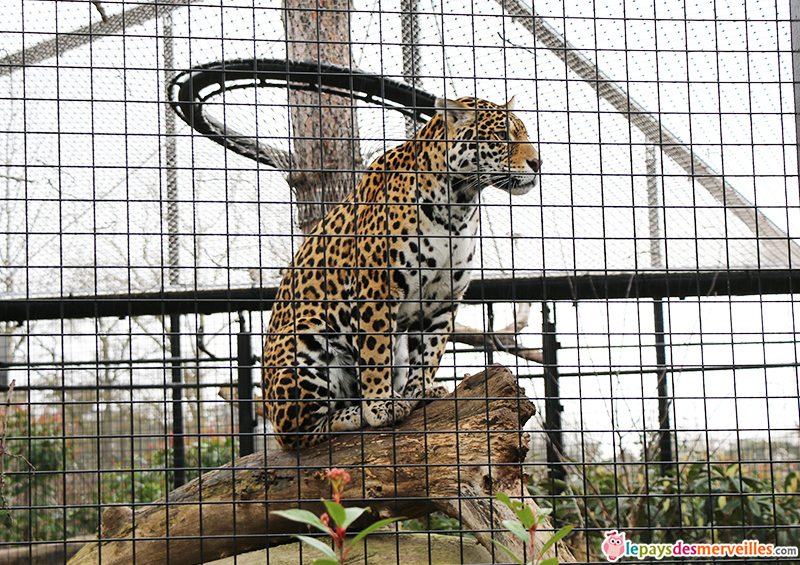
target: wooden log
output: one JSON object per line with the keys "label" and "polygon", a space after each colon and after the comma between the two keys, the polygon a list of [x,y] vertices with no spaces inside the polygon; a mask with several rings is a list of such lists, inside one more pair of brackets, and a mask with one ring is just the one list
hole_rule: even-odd
{"label": "wooden log", "polygon": [[[527,495],[521,463],[528,449],[522,426],[536,411],[507,369],[495,365],[485,372],[465,378],[451,396],[427,402],[393,430],[370,430],[338,436],[325,443],[299,453],[279,450],[250,455],[209,473],[170,493],[167,498],[134,511],[130,519],[112,529],[103,524],[100,542],[90,543],[68,563],[72,565],[173,564],[192,565],[292,540],[287,536],[302,532],[297,524],[270,514],[274,511],[302,507],[318,514],[325,510],[319,499],[330,498],[330,487],[324,473],[331,467],[347,468],[352,478],[343,495],[346,506],[371,506],[367,522],[391,516],[415,517],[439,510],[461,520],[465,528],[473,530],[481,544],[492,552],[491,536],[522,554],[522,544],[501,527],[502,520],[514,517],[504,506],[491,498],[499,489],[513,497]],[[558,556],[563,563],[575,561],[564,545],[558,544]],[[540,546],[553,532],[539,531]]]}

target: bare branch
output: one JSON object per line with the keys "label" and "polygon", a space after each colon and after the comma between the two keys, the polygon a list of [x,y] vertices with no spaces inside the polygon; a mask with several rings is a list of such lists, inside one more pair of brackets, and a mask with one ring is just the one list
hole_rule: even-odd
{"label": "bare branch", "polygon": [[19,182],[28,183],[32,183],[35,181],[23,178],[0,174],[0,178],[14,181]]}
{"label": "bare branch", "polygon": [[517,344],[517,336],[528,324],[530,309],[530,303],[524,303],[519,306],[513,323],[497,331],[491,333],[485,332],[456,323],[450,337],[450,341],[468,345],[478,348],[483,348],[491,345],[495,350],[505,352],[536,363],[543,363],[543,355],[541,350],[521,347]]}
{"label": "bare branch", "polygon": [[93,3],[96,8],[101,16],[102,20],[104,23],[108,23],[109,19],[105,12],[104,8],[102,5],[100,1],[94,0]]}

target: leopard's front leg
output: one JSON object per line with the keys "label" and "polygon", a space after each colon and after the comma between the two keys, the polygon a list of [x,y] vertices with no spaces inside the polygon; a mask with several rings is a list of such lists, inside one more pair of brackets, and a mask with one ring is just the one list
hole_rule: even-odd
{"label": "leopard's front leg", "polygon": [[[360,307],[360,330],[358,338],[358,371],[362,397],[362,423],[370,427],[387,427],[405,418],[413,409],[417,403],[408,400],[405,394],[398,396],[399,392],[395,390],[395,378],[398,372],[403,373],[403,381],[406,368],[395,366],[408,364],[407,356],[398,354],[395,349],[397,337],[394,332],[395,327],[396,308],[384,303],[366,303]],[[403,346],[405,349],[405,339],[401,339]]]}
{"label": "leopard's front leg", "polygon": [[429,317],[424,317],[421,325],[422,331],[415,331],[414,327],[408,329],[409,364],[410,370],[404,396],[411,398],[439,398],[447,395],[449,391],[443,386],[434,384],[434,379],[451,333],[459,303],[449,301],[444,303]]}

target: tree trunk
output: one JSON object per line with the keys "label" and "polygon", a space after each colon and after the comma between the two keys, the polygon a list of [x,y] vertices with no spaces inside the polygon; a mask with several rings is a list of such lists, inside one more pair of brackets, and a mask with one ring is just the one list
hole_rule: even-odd
{"label": "tree trunk", "polygon": [[[522,554],[522,544],[501,527],[502,520],[514,518],[509,509],[491,498],[498,491],[527,498],[526,481],[521,465],[527,450],[527,438],[521,427],[536,412],[507,369],[495,365],[487,371],[464,379],[451,396],[435,400],[416,410],[394,430],[372,430],[339,436],[303,452],[281,451],[253,454],[205,475],[172,492],[167,498],[142,508],[127,519],[114,510],[101,527],[101,543],[89,543],[69,565],[99,564],[108,565],[120,564],[195,564],[292,540],[288,535],[302,532],[298,525],[272,515],[272,511],[301,507],[318,514],[325,510],[319,499],[330,496],[330,487],[324,473],[333,466],[347,468],[352,478],[343,495],[347,506],[370,506],[367,523],[391,516],[417,517],[437,510],[461,520],[465,528],[475,531],[479,542],[492,553],[491,530],[497,530],[493,537]],[[558,545],[558,555],[562,562],[575,561],[562,543]],[[553,534],[545,529],[537,533],[540,546]]]}
{"label": "tree trunk", "polygon": [[[289,176],[289,184],[295,191],[298,204],[298,221],[303,234],[309,234],[330,208],[326,203],[338,203],[353,189],[362,164],[361,160],[354,100],[320,92],[290,91],[292,138],[292,169]],[[350,0],[284,0],[288,59],[300,61],[316,61],[340,65],[348,68],[352,66],[350,51]]]}

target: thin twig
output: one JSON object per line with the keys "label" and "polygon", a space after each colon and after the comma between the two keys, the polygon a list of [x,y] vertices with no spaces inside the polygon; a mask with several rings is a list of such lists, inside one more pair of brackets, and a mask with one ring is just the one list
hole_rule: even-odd
{"label": "thin twig", "polygon": [[[0,510],[8,511],[8,504],[5,495],[5,457],[10,457],[22,459],[35,471],[35,468],[22,454],[12,454],[7,452],[6,447],[8,420],[10,411],[12,394],[15,386],[15,379],[9,385],[1,423],[0,424]],[[9,513],[9,520],[11,518]]]}
{"label": "thin twig", "polygon": [[28,179],[24,179],[24,178],[5,175],[0,174],[0,178],[14,181],[19,182],[29,183],[33,183],[35,181]]}
{"label": "thin twig", "polygon": [[105,12],[104,8],[102,5],[100,1],[95,0],[92,2],[100,14],[103,22],[108,24],[109,20],[109,19]]}

